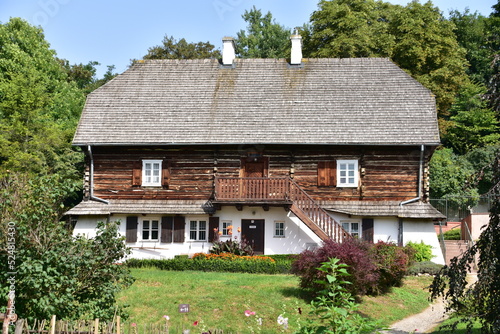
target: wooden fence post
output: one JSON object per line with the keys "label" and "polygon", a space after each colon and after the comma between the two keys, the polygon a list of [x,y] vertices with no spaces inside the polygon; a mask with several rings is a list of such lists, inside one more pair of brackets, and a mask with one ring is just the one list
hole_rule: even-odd
{"label": "wooden fence post", "polygon": [[50,334],[55,334],[56,320],[56,315],[53,315],[51,319],[50,328]]}
{"label": "wooden fence post", "polygon": [[116,334],[121,334],[121,324],[120,321],[121,323],[120,319],[121,320],[120,316],[117,316],[116,321]]}
{"label": "wooden fence post", "polygon": [[94,334],[99,334],[99,320],[100,319],[96,318],[94,324]]}

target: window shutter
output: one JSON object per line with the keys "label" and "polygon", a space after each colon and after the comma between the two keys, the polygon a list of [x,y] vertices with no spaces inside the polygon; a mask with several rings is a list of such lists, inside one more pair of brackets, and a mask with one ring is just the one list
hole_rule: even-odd
{"label": "window shutter", "polygon": [[214,229],[219,229],[219,217],[209,217],[209,242],[213,242],[216,237]]}
{"label": "window shutter", "polygon": [[182,243],[185,241],[185,218],[182,216],[175,216],[173,220],[174,224],[174,240],[172,241]]}
{"label": "window shutter", "polygon": [[171,243],[173,240],[173,217],[171,216],[164,216],[163,218],[162,216],[161,229],[161,242],[166,243]]}
{"label": "window shutter", "polygon": [[141,186],[142,182],[142,161],[140,160],[138,161],[134,161],[133,166],[133,170],[132,185],[135,186]]}
{"label": "window shutter", "polygon": [[374,242],[374,219],[370,218],[363,218],[362,221],[362,239],[366,241],[372,243]]}
{"label": "window shutter", "polygon": [[170,170],[169,161],[166,159],[164,159],[162,163],[162,186],[166,187],[167,186],[169,185],[170,181]]}
{"label": "window shutter", "polygon": [[336,162],[334,161],[318,161],[318,172],[317,170],[318,178],[318,186],[335,186],[336,170]]}
{"label": "window shutter", "polygon": [[134,243],[137,241],[137,237],[138,217],[136,216],[130,216],[126,218],[126,242],[129,243]]}

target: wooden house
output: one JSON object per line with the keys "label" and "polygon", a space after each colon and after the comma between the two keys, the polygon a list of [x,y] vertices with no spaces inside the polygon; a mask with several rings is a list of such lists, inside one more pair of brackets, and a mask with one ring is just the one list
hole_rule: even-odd
{"label": "wooden house", "polygon": [[317,247],[328,237],[340,242],[350,235],[374,242],[381,240],[404,244],[409,241],[424,242],[433,246],[438,264],[443,262],[433,222],[445,217],[428,203],[428,162],[434,150],[440,143],[434,95],[388,59],[376,58],[330,59],[301,59],[300,36],[292,36],[291,59],[235,59],[233,41],[229,38],[223,39],[223,59],[183,60],[142,60],[88,96],[73,142],[86,152],[85,195],[83,201],[67,213],[76,223],[74,232],[93,236],[97,221],[121,220],[121,231],[136,258],[170,258],[176,255],[209,251],[215,228],[222,233],[221,240],[244,237],[252,243],[257,253],[270,254],[299,253],[305,249]]}

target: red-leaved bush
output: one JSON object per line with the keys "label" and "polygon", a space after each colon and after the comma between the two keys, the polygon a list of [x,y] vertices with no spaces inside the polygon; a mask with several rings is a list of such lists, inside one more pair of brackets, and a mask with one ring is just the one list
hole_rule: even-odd
{"label": "red-leaved bush", "polygon": [[332,258],[338,258],[340,262],[349,265],[347,269],[350,275],[346,280],[352,283],[344,287],[353,295],[357,296],[387,292],[392,287],[401,285],[404,277],[408,270],[413,253],[407,248],[400,247],[395,244],[380,241],[374,244],[355,238],[340,243],[329,240],[325,241],[323,246],[313,251],[309,250],[302,252],[292,264],[292,272],[300,277],[300,286],[314,293],[322,288],[315,282],[320,279],[325,279],[325,273],[317,269],[325,262]]}
{"label": "red-leaved bush", "polygon": [[370,248],[371,257],[375,262],[378,268],[379,278],[378,290],[373,292],[381,293],[385,292],[393,286],[401,286],[410,264],[410,257],[408,253],[409,251],[402,247],[400,247],[393,243],[379,241]]}
{"label": "red-leaved bush", "polygon": [[325,241],[323,246],[312,251],[308,250],[301,253],[292,265],[292,272],[300,277],[300,286],[314,292],[324,287],[318,285],[316,282],[319,279],[325,280],[325,273],[317,270],[322,264],[332,258],[338,258],[340,262],[349,265],[347,269],[351,276],[346,279],[352,283],[344,287],[353,295],[363,295],[377,290],[377,284],[379,277],[376,266],[372,260],[370,254],[370,244],[361,240],[355,238],[339,243],[329,240]]}

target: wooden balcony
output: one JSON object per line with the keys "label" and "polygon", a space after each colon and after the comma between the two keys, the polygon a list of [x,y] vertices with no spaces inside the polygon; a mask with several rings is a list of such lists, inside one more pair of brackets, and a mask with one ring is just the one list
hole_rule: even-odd
{"label": "wooden balcony", "polygon": [[217,202],[227,202],[236,203],[241,202],[250,203],[248,202],[257,203],[289,202],[288,195],[290,188],[290,183],[289,178],[240,178],[218,177],[215,180],[215,198]]}
{"label": "wooden balcony", "polygon": [[315,233],[323,240],[332,239],[337,242],[341,242],[351,236],[322,208],[296,183],[291,179],[287,177],[279,178],[238,178],[216,177],[215,182],[215,203],[258,205],[287,204],[291,211]]}

